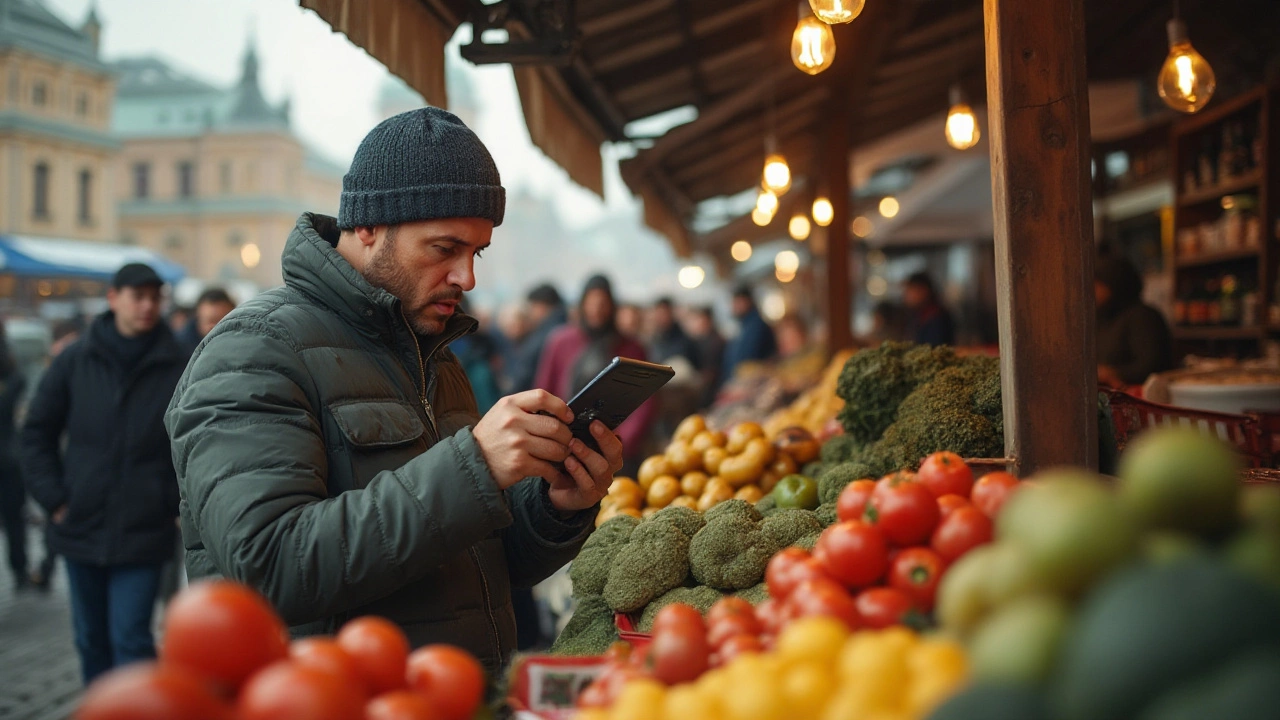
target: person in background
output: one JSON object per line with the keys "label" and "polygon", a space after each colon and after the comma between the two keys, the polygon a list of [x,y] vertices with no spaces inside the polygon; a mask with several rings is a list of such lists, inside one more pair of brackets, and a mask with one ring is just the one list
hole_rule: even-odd
{"label": "person in background", "polygon": [[762,361],[772,359],[777,352],[775,335],[758,310],[751,291],[748,287],[740,286],[734,290],[732,302],[733,314],[738,323],[738,333],[726,344],[723,367],[723,377],[727,379],[732,377],[739,364],[748,361]]}
{"label": "person in background", "polygon": [[532,288],[526,296],[527,309],[525,318],[528,330],[517,342],[505,369],[505,373],[509,379],[510,392],[517,393],[534,389],[537,370],[543,350],[550,335],[568,320],[564,301],[553,285],[545,283]]}
{"label": "person in background", "polygon": [[21,590],[28,585],[27,526],[24,510],[26,503],[26,492],[15,452],[15,420],[19,400],[25,387],[25,380],[18,368],[9,346],[3,324],[0,324],[0,516],[7,539],[8,561],[14,577],[14,587]]}
{"label": "person in background", "polygon": [[700,355],[697,345],[685,332],[677,320],[673,301],[666,296],[657,300],[651,310],[649,324],[651,331],[648,350],[649,356],[655,362],[670,364],[666,362],[677,357],[683,357],[696,369],[700,369]]}
{"label": "person in background", "polygon": [[780,359],[784,360],[796,357],[810,350],[808,329],[803,321],[798,315],[788,314],[779,321],[774,329]]}
{"label": "person in background", "polygon": [[722,366],[725,350],[725,341],[716,326],[714,310],[710,305],[692,309],[686,321],[687,332],[697,347],[698,363],[702,377],[703,390],[701,403],[703,407],[711,407],[722,382]]}
{"label": "person in background", "polygon": [[615,324],[618,332],[624,337],[643,342],[648,334],[642,309],[637,305],[624,303],[618,306],[615,316]]}
{"label": "person in background", "polygon": [[20,434],[21,465],[31,494],[50,515],[53,525],[49,538],[55,550],[64,557],[70,583],[73,627],[85,684],[114,667],[156,656],[151,621],[164,563],[172,557],[177,528],[179,493],[163,416],[188,359],[166,324],[160,322],[161,278],[146,264],[132,263],[119,269],[108,292],[109,311],[96,318],[83,337],[56,357],[37,387]]}
{"label": "person in background", "polygon": [[191,308],[179,305],[173,307],[167,319],[168,324],[172,332],[176,335],[180,335],[189,326],[193,319],[193,313]]}
{"label": "person in background", "polygon": [[180,342],[191,353],[217,324],[234,310],[236,305],[226,290],[219,288],[209,288],[202,293],[196,303],[192,319],[177,336]]}
{"label": "person in background", "polygon": [[[587,280],[579,304],[580,323],[564,326],[551,335],[541,358],[535,382],[536,386],[566,401],[570,400],[616,357],[625,357],[642,361],[647,359],[644,348],[635,340],[622,333],[617,325],[618,308],[615,302],[610,281],[604,275],[595,275]],[[655,415],[655,408],[651,399],[645,403],[615,430],[623,443],[624,470],[638,463],[645,439]]]}
{"label": "person in background", "polygon": [[901,307],[888,301],[879,301],[872,310],[872,327],[869,335],[862,339],[866,344],[877,345],[885,341],[899,341],[903,339],[905,323]]}
{"label": "person in background", "polygon": [[1108,255],[1099,258],[1095,267],[1096,337],[1098,360],[1097,376],[1100,385],[1114,388],[1142,384],[1151,374],[1173,369],[1171,332],[1161,312],[1141,302],[1143,283],[1142,277],[1130,262],[1121,256]]}
{"label": "person in background", "polygon": [[[31,574],[31,582],[33,587],[47,592],[51,587],[52,579],[58,553],[54,549],[54,543],[50,538],[53,531],[53,524],[46,514],[42,534],[44,546],[44,555],[41,561]],[[62,321],[54,325],[52,331],[52,340],[45,366],[78,340],[82,331],[82,322],[78,319]]]}
{"label": "person in background", "polygon": [[953,319],[949,312],[941,303],[932,280],[926,272],[918,272],[908,277],[904,289],[904,303],[908,312],[906,336],[917,344],[938,345],[951,345],[955,343],[955,332]]}
{"label": "person in background", "polygon": [[[479,329],[475,333],[459,338],[452,343],[449,348],[459,360],[471,384],[475,397],[478,411],[483,414],[489,411],[502,396],[497,380],[501,369],[501,358],[497,344],[488,330],[487,326],[477,320]],[[465,309],[460,304],[459,311],[466,313]]]}

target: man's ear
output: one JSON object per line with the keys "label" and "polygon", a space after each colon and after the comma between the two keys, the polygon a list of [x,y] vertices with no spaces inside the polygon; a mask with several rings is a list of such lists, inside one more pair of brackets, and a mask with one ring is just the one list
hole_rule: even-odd
{"label": "man's ear", "polygon": [[376,242],[376,226],[361,226],[355,228],[354,232],[357,238],[363,246],[370,247]]}

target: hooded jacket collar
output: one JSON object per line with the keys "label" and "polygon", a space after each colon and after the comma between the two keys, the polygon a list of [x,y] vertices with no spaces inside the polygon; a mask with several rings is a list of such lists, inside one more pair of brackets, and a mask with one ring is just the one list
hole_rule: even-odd
{"label": "hooded jacket collar", "polygon": [[[287,241],[282,259],[282,267],[285,283],[336,313],[350,326],[372,337],[394,336],[406,331],[408,326],[397,297],[369,283],[335,248],[340,234],[335,218],[315,213],[303,213]],[[423,356],[428,356],[440,347],[477,329],[478,321],[458,311],[446,323],[445,329],[440,335],[421,338]]]}

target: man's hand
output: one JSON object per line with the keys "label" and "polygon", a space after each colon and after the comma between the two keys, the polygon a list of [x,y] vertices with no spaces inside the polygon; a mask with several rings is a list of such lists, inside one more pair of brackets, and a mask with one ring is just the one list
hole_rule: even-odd
{"label": "man's hand", "polygon": [[574,512],[591,507],[601,500],[607,493],[615,473],[621,469],[623,464],[623,448],[621,440],[597,419],[590,424],[590,430],[601,452],[595,453],[579,439],[574,438],[569,445],[572,454],[563,463],[570,477],[547,477],[550,483],[549,498],[553,506],[564,512]]}
{"label": "man's hand", "polygon": [[[552,481],[561,479],[564,475],[552,464],[564,462],[570,455],[569,445],[573,438],[567,424],[572,421],[573,414],[562,400],[542,390],[532,390],[500,399],[476,424],[472,432],[493,477],[503,490],[526,477],[542,477]],[[551,416],[537,414],[543,411]]]}
{"label": "man's hand", "polygon": [[67,514],[67,506],[63,505],[54,511],[50,518],[53,523],[59,525],[64,521]]}

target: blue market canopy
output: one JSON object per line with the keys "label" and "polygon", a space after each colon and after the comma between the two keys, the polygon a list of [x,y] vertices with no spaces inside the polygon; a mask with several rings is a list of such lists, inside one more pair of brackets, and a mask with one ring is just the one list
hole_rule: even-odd
{"label": "blue market canopy", "polygon": [[4,235],[0,235],[0,274],[7,273],[27,277],[65,277],[109,281],[120,267],[128,263],[137,262],[149,264],[167,283],[174,283],[184,278],[187,273],[183,267],[150,250],[136,246],[116,245],[94,242]]}

